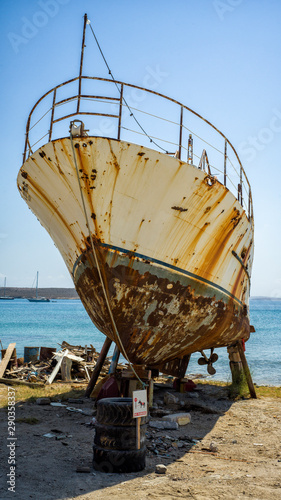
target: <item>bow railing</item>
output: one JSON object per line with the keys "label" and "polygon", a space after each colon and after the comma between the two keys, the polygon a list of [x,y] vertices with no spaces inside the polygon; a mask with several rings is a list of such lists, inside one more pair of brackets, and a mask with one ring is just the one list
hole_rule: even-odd
{"label": "bow railing", "polygon": [[249,220],[253,220],[253,206],[250,184],[239,157],[234,147],[224,134],[210,122],[190,108],[175,100],[153,90],[115,80],[80,75],[53,88],[43,95],[32,108],[27,121],[25,145],[23,157],[23,162],[36,150],[46,143],[55,139],[68,136],[69,130],[69,120],[84,116],[85,124],[90,136],[100,136],[137,143],[176,157],[180,160],[201,169],[228,188],[236,197],[247,214]]}

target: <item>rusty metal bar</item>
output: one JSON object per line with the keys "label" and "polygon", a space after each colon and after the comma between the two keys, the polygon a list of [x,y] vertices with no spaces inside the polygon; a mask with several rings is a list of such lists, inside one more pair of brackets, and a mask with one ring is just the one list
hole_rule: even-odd
{"label": "rusty metal bar", "polygon": [[[81,110],[78,114],[81,115],[99,116],[103,116],[108,117],[118,118],[118,115],[109,114],[101,113],[85,112],[81,112]],[[53,121],[53,123],[56,123],[65,119],[69,118],[73,116],[76,116],[77,114],[76,112],[64,116]]]}
{"label": "rusty metal bar", "polygon": [[[95,99],[110,100],[119,101],[119,98],[102,96],[86,95],[81,94],[80,97],[80,99],[86,98]],[[67,98],[57,102],[56,104],[57,106],[73,100],[79,98],[79,95],[74,95],[74,96]]]}
{"label": "rusty metal bar", "polygon": [[243,186],[243,174],[241,166],[240,167],[240,202],[242,207],[243,205],[243,190],[242,192]]}
{"label": "rusty metal bar", "polygon": [[232,255],[234,255],[234,256],[238,261],[245,272],[250,282],[250,276],[248,270],[246,266],[242,260],[237,253],[233,250],[232,251]]}
{"label": "rusty metal bar", "polygon": [[188,144],[187,161],[188,164],[193,164],[193,141],[192,134],[189,134]]}
{"label": "rusty metal bar", "polygon": [[80,64],[79,80],[78,91],[78,96],[77,109],[77,113],[79,113],[80,105],[81,88],[82,84],[82,80],[83,62],[84,55],[85,39],[85,35],[87,20],[87,13],[86,15],[85,13],[84,18],[83,34],[82,41],[81,53]]}
{"label": "rusty metal bar", "polygon": [[240,204],[241,204],[241,200],[240,202],[241,198],[240,194],[241,190],[241,186],[240,183],[238,183],[237,190],[237,198]]}
{"label": "rusty metal bar", "polygon": [[107,337],[106,338],[106,339],[101,350],[99,357],[94,368],[94,370],[91,376],[91,378],[86,389],[85,396],[89,398],[94,388],[99,376],[104,363],[106,357],[112,342],[112,340]]}
{"label": "rusty metal bar", "polygon": [[25,162],[26,158],[26,153],[28,148],[29,140],[29,129],[30,127],[31,113],[28,118],[27,124],[26,127],[26,133],[25,144],[23,156],[23,163]]}
{"label": "rusty metal bar", "polygon": [[183,118],[183,108],[181,105],[180,119],[180,123],[179,140],[179,158],[181,161],[181,157],[182,141],[182,134]]}
{"label": "rusty metal bar", "polygon": [[51,141],[53,126],[54,113],[56,102],[55,104],[56,98],[56,89],[54,89],[53,99],[52,108],[51,118],[50,123],[49,138],[49,142]]}
{"label": "rusty metal bar", "polygon": [[208,156],[206,150],[204,149],[202,153],[200,161],[198,167],[198,169],[200,169],[204,171],[206,171],[205,165],[207,164],[208,172],[209,175],[212,175],[211,172]]}
{"label": "rusty metal bar", "polygon": [[227,174],[227,140],[225,140],[224,158],[224,186],[226,186]]}
{"label": "rusty metal bar", "polygon": [[118,128],[118,137],[117,135],[118,140],[120,140],[121,132],[121,125],[122,111],[123,93],[123,84],[121,84],[120,97],[119,113]]}
{"label": "rusty metal bar", "polygon": [[251,193],[251,188],[249,189],[248,202],[248,214],[250,220],[252,217],[251,201],[252,196]]}
{"label": "rusty metal bar", "polygon": [[108,373],[108,374],[112,374],[115,373],[118,362],[120,355],[120,351],[117,345],[116,344],[114,351],[112,358],[112,359]]}

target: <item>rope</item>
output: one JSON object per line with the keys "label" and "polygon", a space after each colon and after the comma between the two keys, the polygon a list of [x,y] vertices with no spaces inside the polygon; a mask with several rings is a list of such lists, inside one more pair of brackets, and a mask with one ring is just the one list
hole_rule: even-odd
{"label": "rope", "polygon": [[[92,27],[91,24],[90,20],[88,18],[87,24],[89,25],[97,45],[103,59],[108,70],[108,72],[114,82],[117,89],[121,96],[121,92],[111,71],[105,57]],[[128,109],[130,113],[130,115],[135,121],[140,128],[150,141],[152,143],[157,147],[162,150],[166,153],[169,153],[153,140],[145,130],[139,122],[133,113],[131,108],[124,97],[123,96],[123,100]]]}
{"label": "rope", "polygon": [[140,379],[133,366],[129,360],[120,337],[113,315],[109,300],[108,294],[105,285],[105,281],[102,275],[102,272],[100,267],[96,250],[90,228],[89,220],[88,216],[81,184],[77,162],[73,142],[73,138],[70,132],[70,137],[74,161],[80,192],[86,223],[88,230],[91,246],[96,266],[101,284],[107,307],[112,325],[115,335],[118,340],[121,347],[122,353],[136,377],[141,383],[143,388],[145,387],[145,383]]}

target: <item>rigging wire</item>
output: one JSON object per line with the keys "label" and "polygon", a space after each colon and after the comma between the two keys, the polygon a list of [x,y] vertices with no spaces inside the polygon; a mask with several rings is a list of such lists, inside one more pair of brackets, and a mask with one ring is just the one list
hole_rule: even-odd
{"label": "rigging wire", "polygon": [[[144,389],[146,384],[142,381],[136,372],[128,357],[121,339],[118,331],[109,300],[109,297],[106,288],[105,283],[100,266],[95,246],[90,228],[89,219],[86,207],[84,196],[82,189],[77,162],[73,141],[72,133],[70,131],[70,138],[75,167],[76,172],[79,186],[80,194],[82,202],[85,219],[88,230],[91,246],[94,258],[100,281],[108,310],[114,333],[118,340],[124,357],[137,378],[140,382]],[[115,340],[116,346],[117,344]]]}
{"label": "rigging wire", "polygon": [[[158,148],[165,152],[167,155],[169,151],[167,151],[153,140],[151,137],[145,130],[137,119],[132,111],[132,109],[129,105],[125,98],[123,96],[123,100],[128,109],[130,113],[130,117],[132,117],[143,132],[144,134],[150,141],[152,143]],[[91,22],[88,18],[87,23],[90,28],[95,40],[102,57],[110,75],[117,89],[121,96],[121,91],[112,73],[105,57],[98,41],[91,24]]]}

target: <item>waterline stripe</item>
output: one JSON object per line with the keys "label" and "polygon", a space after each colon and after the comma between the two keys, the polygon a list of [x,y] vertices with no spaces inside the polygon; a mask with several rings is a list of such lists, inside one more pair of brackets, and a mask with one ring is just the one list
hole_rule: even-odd
{"label": "waterline stripe", "polygon": [[[220,291],[237,302],[242,306],[245,305],[241,301],[230,292],[224,288],[217,284],[200,276],[180,268],[168,263],[166,263],[157,259],[140,254],[123,248],[108,244],[99,242],[99,245],[104,248],[109,250],[114,251],[139,258],[172,270],[185,275],[191,278],[203,283],[211,286],[216,289]],[[74,276],[75,270],[81,259],[84,254],[81,254],[76,261],[73,267],[72,275]]]}

